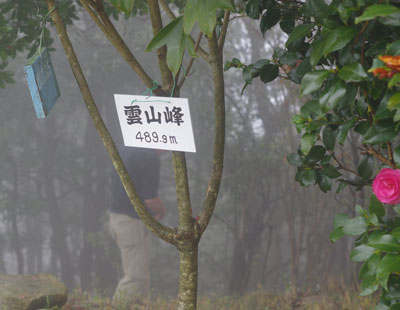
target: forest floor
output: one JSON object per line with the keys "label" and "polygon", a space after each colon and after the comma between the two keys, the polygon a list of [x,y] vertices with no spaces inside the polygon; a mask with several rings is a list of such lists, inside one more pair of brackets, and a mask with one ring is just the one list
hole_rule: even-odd
{"label": "forest floor", "polygon": [[[249,293],[239,298],[226,296],[222,297],[200,297],[198,301],[198,310],[372,310],[378,302],[378,299],[374,296],[359,297],[357,289],[341,286],[336,286],[320,292],[318,294],[305,291],[296,294],[290,291],[281,294],[271,293],[260,290]],[[66,305],[61,310],[176,310],[176,300],[161,297],[154,299],[147,305],[126,307],[112,307],[109,299],[99,296],[92,296],[79,292],[71,294]]]}

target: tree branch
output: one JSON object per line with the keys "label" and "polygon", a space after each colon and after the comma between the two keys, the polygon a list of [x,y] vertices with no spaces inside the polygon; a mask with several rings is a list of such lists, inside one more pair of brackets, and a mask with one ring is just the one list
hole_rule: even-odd
{"label": "tree branch", "polygon": [[225,133],[225,96],[222,55],[220,57],[215,29],[212,35],[208,40],[210,54],[212,75],[214,87],[215,120],[215,131],[212,174],[209,182],[205,200],[198,221],[202,234],[208,225],[214,210],[218,194],[222,176],[224,155]]}
{"label": "tree branch", "polygon": [[188,238],[192,239],[193,237],[197,238],[199,236],[194,236],[194,231],[192,211],[188,181],[187,168],[185,156],[185,152],[173,152],[174,175],[175,177],[177,198],[178,202],[178,215],[179,219],[178,232],[177,239],[181,238],[184,239]]}
{"label": "tree branch", "polygon": [[176,19],[176,17],[174,13],[172,11],[169,6],[166,2],[165,0],[159,0],[162,7],[167,14],[171,20],[172,20]]}
{"label": "tree branch", "polygon": [[228,26],[229,22],[230,10],[225,10],[222,27],[220,36],[218,42],[219,53],[222,58],[222,54],[226,37]]}
{"label": "tree branch", "polygon": [[397,168],[395,163],[392,161],[391,161],[385,157],[384,156],[381,152],[374,149],[373,146],[368,145],[364,145],[366,149],[367,153],[373,156],[388,166],[393,167],[391,168],[395,169]]}
{"label": "tree branch", "polygon": [[[157,49],[157,53],[162,82],[162,90],[170,92],[173,86],[173,78],[171,72],[168,67],[166,59],[167,52],[167,48],[165,45]],[[158,0],[147,0],[150,15],[152,24],[153,31],[153,35],[155,35],[163,28],[160,10],[159,7]]]}
{"label": "tree branch", "polygon": [[173,237],[174,230],[165,226],[156,221],[150,214],[139,198],[124,164],[110,135],[98,110],[88,85],[77,58],[61,17],[55,5],[55,0],[46,0],[47,5],[51,14],[57,33],[67,57],[69,63],[81,92],[85,104],[88,110],[89,114],[102,141],[108,153],[126,191],[129,199],[141,219],[148,228],[152,232],[162,239],[172,244],[175,244]]}
{"label": "tree branch", "polygon": [[[145,85],[146,87],[151,88],[153,87],[153,80],[146,72],[141,65],[137,60],[128,47],[112,23],[109,19],[102,6],[96,5],[96,11],[99,17],[98,19],[93,17],[97,15],[93,11],[89,6],[88,0],[79,0],[83,6],[111,43],[114,46],[121,56],[138,75]],[[161,87],[159,87],[153,92],[160,96],[164,96],[167,94],[162,91]],[[100,17],[101,23],[98,22]]]}
{"label": "tree branch", "polygon": [[[195,57],[191,57],[191,58],[189,61],[188,66],[187,66],[185,75],[182,78],[178,84],[178,89],[180,89],[186,80],[189,75],[190,75],[190,71],[195,59]],[[202,38],[203,33],[201,32],[200,32],[194,48],[195,52],[197,52],[199,47],[200,42]]]}
{"label": "tree branch", "polygon": [[[176,17],[175,15],[169,7],[165,0],[159,0],[161,5],[167,14],[170,18],[172,20],[176,19]],[[198,52],[201,57],[207,62],[209,63],[210,62],[209,58],[209,54],[203,49],[199,46],[198,48]],[[193,44],[195,44],[195,43],[194,39],[190,36],[189,37]]]}

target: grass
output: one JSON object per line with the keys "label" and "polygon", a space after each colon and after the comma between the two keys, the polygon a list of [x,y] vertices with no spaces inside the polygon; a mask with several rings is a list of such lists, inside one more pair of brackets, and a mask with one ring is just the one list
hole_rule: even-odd
{"label": "grass", "polygon": [[[335,283],[331,283],[322,291],[317,294],[306,291],[295,293],[290,290],[280,294],[267,292],[263,290],[258,290],[247,294],[239,298],[234,298],[229,296],[217,297],[200,297],[198,301],[198,310],[372,310],[378,301],[376,296],[359,297],[357,289],[348,287]],[[67,303],[61,310],[176,310],[176,300],[172,299],[158,297],[151,300],[147,305],[126,307],[113,307],[109,298],[105,298],[100,296],[91,296],[80,291],[77,291],[70,295]]]}

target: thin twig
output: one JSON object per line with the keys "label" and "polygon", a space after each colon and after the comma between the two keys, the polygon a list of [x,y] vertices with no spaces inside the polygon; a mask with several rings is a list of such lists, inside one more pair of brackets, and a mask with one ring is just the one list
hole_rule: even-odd
{"label": "thin twig", "polygon": [[159,0],[160,3],[162,7],[167,14],[171,20],[175,20],[176,18],[175,14],[172,11],[169,6],[166,2],[165,0]]}
{"label": "thin twig", "polygon": [[[191,59],[190,59],[185,73],[184,74],[184,75],[178,84],[178,89],[180,89],[189,75],[190,75],[190,71],[195,59],[195,57],[191,57]],[[199,34],[196,42],[194,48],[195,53],[197,52],[202,38],[203,33],[201,31]]]}
{"label": "thin twig", "polygon": [[389,161],[394,164],[393,155],[392,147],[390,142],[389,141],[385,144],[387,144],[388,156]]}
{"label": "thin twig", "polygon": [[221,30],[220,36],[218,41],[219,53],[221,55],[222,55],[225,41],[228,27],[229,22],[230,10],[225,10],[222,27]]}
{"label": "thin twig", "polygon": [[388,166],[393,167],[391,168],[396,169],[396,166],[394,162],[384,156],[381,152],[374,149],[373,146],[368,145],[364,145],[366,149],[367,153],[373,156]]}
{"label": "thin twig", "polygon": [[[100,5],[96,5],[96,11],[102,23],[100,23],[95,13],[89,6],[88,0],[80,0],[81,3],[91,16],[113,46],[114,46],[121,56],[138,75],[145,85],[146,87],[151,88],[153,87],[153,80],[147,73],[138,61],[117,31],[105,12],[103,7]],[[164,91],[159,87],[153,92],[157,95],[162,96],[166,95]]]}
{"label": "thin twig", "polygon": [[344,166],[343,165],[332,152],[332,157],[338,164],[339,165],[338,169],[341,169],[349,172],[359,177],[361,176],[355,171],[351,169]]}

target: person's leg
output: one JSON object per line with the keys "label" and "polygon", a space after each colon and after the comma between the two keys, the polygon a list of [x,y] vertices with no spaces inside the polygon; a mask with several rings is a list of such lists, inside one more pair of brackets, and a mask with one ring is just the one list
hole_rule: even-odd
{"label": "person's leg", "polygon": [[143,302],[148,297],[150,290],[150,260],[151,238],[150,233],[141,221],[122,214],[110,213],[110,226],[111,232],[117,243],[120,250],[124,276],[119,282],[113,298],[114,301],[120,300],[127,303],[134,302]]}

